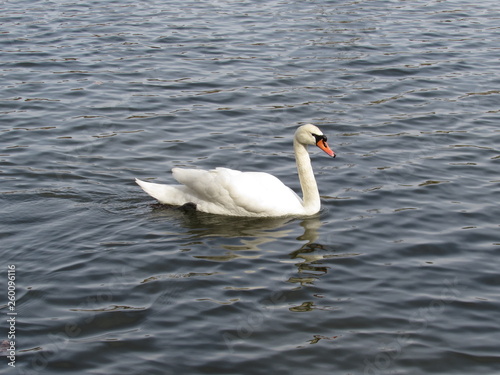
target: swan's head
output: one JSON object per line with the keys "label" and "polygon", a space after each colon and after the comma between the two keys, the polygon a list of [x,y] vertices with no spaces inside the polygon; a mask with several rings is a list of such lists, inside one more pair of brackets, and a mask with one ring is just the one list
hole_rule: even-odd
{"label": "swan's head", "polygon": [[336,155],[334,151],[330,149],[327,143],[327,138],[319,128],[314,125],[310,124],[305,124],[307,125],[300,126],[295,133],[295,140],[300,143],[304,145],[315,145],[318,147],[330,156],[335,157]]}

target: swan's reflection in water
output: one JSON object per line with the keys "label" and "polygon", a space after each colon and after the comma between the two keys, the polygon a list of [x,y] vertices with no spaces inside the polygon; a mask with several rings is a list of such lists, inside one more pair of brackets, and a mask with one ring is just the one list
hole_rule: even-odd
{"label": "swan's reflection in water", "polygon": [[296,230],[296,224],[291,226],[288,224],[299,222],[304,229],[304,233],[296,239],[303,241],[305,240],[309,243],[316,241],[317,235],[317,231],[321,225],[318,215],[304,219],[299,219],[291,217],[269,218],[236,217],[208,214],[200,212],[190,209],[186,209],[159,204],[152,204],[153,210],[152,214],[156,217],[163,219],[169,219],[177,222],[186,229],[191,239],[215,237],[230,239],[244,239],[251,240],[250,243],[254,243],[253,250],[260,250],[260,245],[278,240],[289,235]]}
{"label": "swan's reflection in water", "polygon": [[[289,282],[303,285],[310,284],[320,276],[328,272],[329,267],[321,265],[321,260],[335,256],[329,253],[327,248],[332,249],[331,245],[324,245],[317,242],[322,224],[319,214],[311,217],[299,219],[295,218],[260,218],[232,217],[208,214],[196,211],[155,204],[153,214],[163,219],[167,218],[177,221],[187,232],[189,241],[186,247],[200,243],[200,239],[206,242],[213,238],[217,243],[217,248],[226,250],[225,254],[211,254],[195,255],[196,258],[217,261],[228,261],[238,258],[259,258],[262,254],[262,250],[267,250],[275,248],[282,248],[282,246],[273,246],[277,241],[284,240],[290,241],[290,237],[295,238],[298,248],[289,253],[291,261],[297,266],[298,275],[289,278]],[[299,227],[304,229],[297,237]]]}
{"label": "swan's reflection in water", "polygon": [[[264,218],[232,217],[202,213],[194,210],[188,210],[162,205],[154,205],[154,215],[174,221],[185,229],[186,248],[193,248],[197,244],[205,244],[215,251],[205,251],[206,254],[193,256],[199,259],[205,259],[215,261],[229,261],[236,258],[259,258],[262,254],[262,250],[269,248],[273,242],[291,235],[295,226],[289,224],[296,219],[290,218]],[[224,249],[226,253],[222,255],[216,249]]]}
{"label": "swan's reflection in water", "polygon": [[[277,254],[272,266],[266,263],[265,268],[282,275],[280,285],[267,285],[262,287],[276,293],[277,289],[285,301],[280,308],[285,308],[292,312],[307,312],[319,309],[324,310],[333,310],[332,306],[326,306],[317,299],[323,297],[307,290],[316,285],[318,280],[330,271],[332,262],[328,259],[339,257],[352,257],[360,254],[345,253],[334,244],[319,241],[329,241],[333,236],[325,235],[319,215],[302,219],[292,218],[256,218],[228,217],[184,210],[160,205],[154,205],[153,215],[164,221],[173,221],[174,226],[183,228],[184,233],[181,240],[186,251],[193,252],[192,258],[207,260],[211,262],[223,263],[237,261],[234,267],[230,266],[232,276],[241,272],[253,272],[257,268],[262,269],[262,263],[252,268],[253,261],[272,253]],[[253,286],[243,283],[243,287],[224,286],[224,290],[251,290]],[[179,236],[179,232],[166,234]],[[296,249],[290,252],[290,244]],[[283,286],[292,285],[291,289]],[[242,262],[250,259],[250,263]]]}

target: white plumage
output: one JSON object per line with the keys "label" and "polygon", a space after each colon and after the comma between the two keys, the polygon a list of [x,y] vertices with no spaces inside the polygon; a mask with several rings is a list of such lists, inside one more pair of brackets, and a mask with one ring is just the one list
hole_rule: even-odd
{"label": "white plumage", "polygon": [[183,205],[187,203],[194,203],[199,211],[216,214],[235,216],[268,217],[291,216],[307,216],[317,213],[320,208],[320,198],[306,145],[316,145],[331,156],[335,157],[335,153],[328,147],[325,136],[316,126],[309,124],[298,128],[294,137],[294,148],[299,177],[303,193],[303,200],[276,177],[267,173],[259,172],[243,172],[226,168],[218,168],[211,170],[205,170],[172,168],[172,175],[180,185],[165,185],[136,180],[143,190],[163,204],[176,205]]}

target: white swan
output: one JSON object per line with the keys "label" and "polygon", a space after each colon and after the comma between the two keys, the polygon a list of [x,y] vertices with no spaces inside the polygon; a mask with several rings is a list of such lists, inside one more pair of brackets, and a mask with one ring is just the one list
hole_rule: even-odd
{"label": "white swan", "polygon": [[320,209],[320,197],[307,149],[307,145],[315,145],[334,158],[335,154],[326,143],[327,139],[318,127],[308,124],[299,127],[295,133],[293,144],[299,178],[303,194],[303,200],[276,177],[267,173],[259,172],[245,172],[224,168],[217,168],[213,170],[205,170],[172,168],[173,177],[182,185],[166,185],[146,182],[136,179],[136,183],[147,193],[163,204],[176,205],[183,205],[189,203],[194,203],[197,210],[208,213],[234,216],[267,217],[294,216],[308,216],[317,213]]}

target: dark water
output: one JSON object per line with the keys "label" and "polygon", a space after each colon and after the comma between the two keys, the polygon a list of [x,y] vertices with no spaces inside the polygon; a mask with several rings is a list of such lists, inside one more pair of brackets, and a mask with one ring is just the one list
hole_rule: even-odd
{"label": "dark water", "polygon": [[[8,329],[7,265],[16,265],[16,368],[2,358],[1,374],[500,374],[500,277],[499,273],[500,7],[496,1],[206,1],[21,1],[0,1],[1,26],[0,157],[2,348],[5,355]],[[172,183],[169,171],[174,166],[209,168],[220,166],[274,173],[292,188],[299,189],[290,141],[296,126],[310,122],[322,127],[338,157],[333,160],[314,150],[312,157],[323,202],[322,212],[309,220],[236,220],[160,208],[133,183],[134,177]]]}

